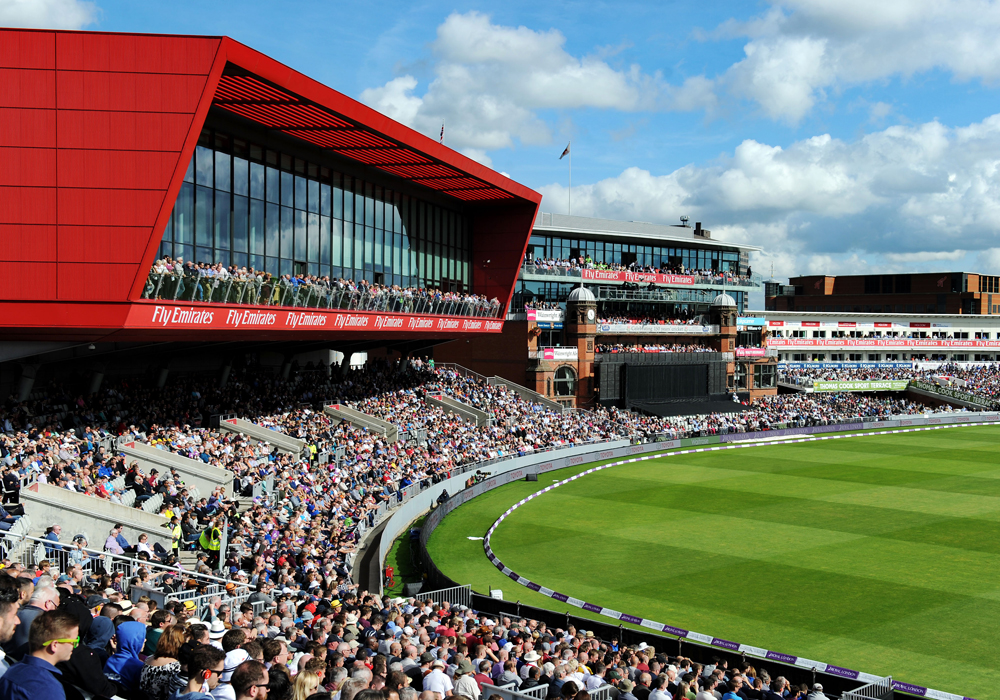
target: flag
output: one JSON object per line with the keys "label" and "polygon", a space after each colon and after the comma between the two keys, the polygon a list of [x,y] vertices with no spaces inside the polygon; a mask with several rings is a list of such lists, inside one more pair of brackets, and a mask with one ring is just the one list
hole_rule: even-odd
{"label": "flag", "polygon": [[567,145],[567,146],[560,156],[559,158],[560,160],[564,157],[570,154],[570,147],[571,143]]}
{"label": "flag", "polygon": [[443,122],[442,125],[440,133],[440,143],[444,144],[443,143],[445,129],[445,125]]}

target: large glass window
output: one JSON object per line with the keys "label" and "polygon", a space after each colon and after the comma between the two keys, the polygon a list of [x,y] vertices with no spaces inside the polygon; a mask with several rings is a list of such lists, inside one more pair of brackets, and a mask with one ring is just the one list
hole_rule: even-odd
{"label": "large glass window", "polygon": [[188,169],[160,248],[161,254],[200,262],[252,267],[275,274],[304,273],[373,280],[405,286],[445,287],[457,291],[469,291],[471,262],[471,234],[468,220],[459,212],[414,199],[376,185],[221,134],[204,131]]}
{"label": "large glass window", "polygon": [[555,395],[560,396],[571,396],[575,394],[576,380],[576,374],[573,369],[568,366],[562,366],[557,369],[554,378],[554,383]]}

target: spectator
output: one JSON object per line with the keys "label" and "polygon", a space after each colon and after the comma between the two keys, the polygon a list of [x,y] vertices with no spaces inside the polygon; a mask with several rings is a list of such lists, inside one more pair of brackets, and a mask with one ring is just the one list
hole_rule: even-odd
{"label": "spectator", "polygon": [[174,696],[171,700],[214,700],[209,691],[215,688],[224,669],[225,654],[212,646],[202,646],[191,653],[187,666],[188,672],[188,681],[186,686]]}
{"label": "spectator", "polygon": [[46,557],[50,559],[56,559],[58,555],[57,553],[62,551],[63,547],[59,544],[59,536],[61,532],[61,525],[55,524],[46,529],[43,539],[53,544],[46,544],[45,549]]}
{"label": "spectator", "polygon": [[262,664],[251,660],[242,663],[233,673],[232,682],[235,693],[235,700],[262,700],[267,697],[267,693],[269,680],[268,671]]}
{"label": "spectator", "polygon": [[138,689],[143,663],[140,657],[146,638],[146,629],[144,624],[134,620],[117,624],[115,637],[117,641],[117,652],[110,657],[105,665],[105,674],[109,679],[118,683],[129,693],[133,693]]}
{"label": "spectator", "polygon": [[28,646],[28,653],[21,663],[11,666],[0,679],[0,696],[6,700],[65,700],[66,694],[59,679],[61,674],[55,665],[69,659],[79,640],[79,622],[75,616],[65,610],[51,610],[38,615],[31,625]]}
{"label": "spectator", "polygon": [[[140,673],[139,689],[152,700],[166,700],[183,688],[185,684],[179,659],[181,648],[185,641],[185,630],[179,625],[170,625],[162,630],[155,647],[155,655],[146,658]],[[159,610],[154,613],[152,622],[155,624],[158,615],[163,612]]]}

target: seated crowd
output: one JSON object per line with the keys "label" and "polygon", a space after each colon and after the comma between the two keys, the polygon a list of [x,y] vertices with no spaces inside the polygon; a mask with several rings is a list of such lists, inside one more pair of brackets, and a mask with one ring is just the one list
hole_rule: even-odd
{"label": "seated crowd", "polygon": [[962,366],[955,364],[946,364],[936,368],[919,370],[912,367],[854,367],[828,368],[788,367],[778,364],[778,381],[792,384],[811,385],[813,381],[865,381],[916,380],[951,387],[984,398],[1000,400],[1000,363],[991,362],[973,366]]}
{"label": "seated crowd", "polygon": [[689,275],[700,278],[700,283],[723,284],[747,283],[752,279],[751,268],[747,269],[747,275],[737,275],[727,271],[723,272],[715,269],[699,269],[687,268],[681,263],[672,264],[665,262],[658,267],[640,265],[635,262],[628,264],[602,262],[593,260],[589,254],[576,258],[563,259],[553,258],[538,258],[525,260],[525,264],[538,270],[563,272],[571,275],[583,269],[588,269],[644,273],[651,273]]}
{"label": "seated crowd", "polygon": [[718,352],[717,350],[700,344],[679,344],[647,343],[625,344],[620,343],[616,344],[595,344],[596,353],[684,353],[691,352],[695,353]]}
{"label": "seated crowd", "polygon": [[621,314],[607,315],[599,318],[598,323],[603,324],[620,324],[661,325],[703,325],[707,322],[704,316],[700,314],[696,315],[686,311],[678,311],[671,314],[661,314],[657,315]]}
{"label": "seated crowd", "polygon": [[589,700],[589,692],[606,687],[613,698],[626,700],[825,700],[822,685],[791,686],[786,679],[744,661],[731,666],[716,655],[703,664],[682,656],[671,657],[646,643],[626,645],[571,626],[552,628],[534,620],[483,615],[461,606],[344,591],[320,573],[303,574],[291,558],[281,566],[293,580],[279,590],[256,594],[270,609],[256,616],[250,603],[234,609],[220,602],[210,606],[202,618],[194,617],[191,607],[174,600],[161,607],[145,596],[134,604],[118,592],[90,580],[54,582],[49,575],[15,567],[0,573],[0,641],[7,655],[0,663],[0,697],[22,700],[121,697],[130,700],[445,700],[498,700],[493,688],[515,689],[553,700]]}
{"label": "seated crowd", "polygon": [[300,273],[277,275],[250,267],[225,266],[221,263],[198,263],[165,257],[155,261],[143,293],[143,298],[262,305],[422,314],[497,317],[502,310],[497,298],[489,299],[480,295],[423,288],[407,287]]}

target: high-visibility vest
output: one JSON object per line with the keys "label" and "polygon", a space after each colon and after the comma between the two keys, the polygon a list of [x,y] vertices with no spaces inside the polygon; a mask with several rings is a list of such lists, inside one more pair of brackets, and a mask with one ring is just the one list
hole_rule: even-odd
{"label": "high-visibility vest", "polygon": [[219,529],[215,527],[211,527],[205,529],[201,534],[199,538],[199,543],[202,548],[207,550],[218,551],[221,545],[221,533]]}
{"label": "high-visibility vest", "polygon": [[182,537],[182,529],[179,524],[173,526],[171,530],[172,548],[176,548],[178,547]]}

